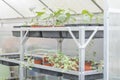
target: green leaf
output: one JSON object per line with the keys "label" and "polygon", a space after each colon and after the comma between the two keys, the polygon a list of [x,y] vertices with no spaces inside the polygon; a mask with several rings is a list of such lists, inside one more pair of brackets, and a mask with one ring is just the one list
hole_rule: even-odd
{"label": "green leaf", "polygon": [[36,12],[37,16],[41,16],[46,13],[44,12]]}
{"label": "green leaf", "polygon": [[71,14],[70,13],[66,13],[66,18],[64,22],[70,21],[69,20],[71,16]]}
{"label": "green leaf", "polygon": [[55,17],[56,17],[62,14],[65,10],[61,9],[60,9],[57,11],[53,12],[54,16]]}
{"label": "green leaf", "polygon": [[82,10],[82,15],[90,13],[86,10]]}
{"label": "green leaf", "polygon": [[82,10],[82,14],[81,12],[82,15],[86,15],[90,17],[91,19],[93,17],[93,13],[92,15],[88,10]]}

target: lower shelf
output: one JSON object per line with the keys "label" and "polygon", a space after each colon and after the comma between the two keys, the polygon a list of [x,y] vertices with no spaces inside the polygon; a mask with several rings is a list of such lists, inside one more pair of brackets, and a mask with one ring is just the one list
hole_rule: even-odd
{"label": "lower shelf", "polygon": [[[77,80],[78,80],[78,76],[82,74],[81,73],[77,71],[66,70],[68,71],[61,69],[48,66],[40,65],[36,64],[32,64],[32,67],[34,71],[45,74],[55,76],[60,76],[66,79]],[[85,77],[85,80],[89,80],[102,79],[103,77],[103,73],[101,72],[96,71],[98,70],[93,70],[89,71],[85,71],[84,73]],[[21,63],[20,62],[19,60],[9,59],[0,58],[0,64],[2,64],[10,66],[17,66]],[[26,62],[24,62],[24,64],[29,64]]]}
{"label": "lower shelf", "polygon": [[8,66],[18,66],[20,64],[15,63],[2,60],[0,60],[0,64],[2,64]]}
{"label": "lower shelf", "polygon": [[[103,78],[103,74],[102,73],[100,74],[88,75],[85,76],[85,80],[89,80],[102,79]],[[67,74],[63,74],[63,78],[73,80],[78,80],[78,76]]]}
{"label": "lower shelf", "polygon": [[[44,74],[55,76],[60,77],[60,76],[64,78],[64,79],[77,80],[78,80],[79,76],[78,78],[78,75],[77,75],[73,73],[74,74],[68,73],[60,72],[48,70],[37,68],[35,68],[34,66],[33,71]],[[89,80],[102,79],[103,77],[103,73],[95,73],[93,74],[85,75],[85,80]],[[92,71],[91,70],[91,72],[92,72]],[[78,72],[77,71],[77,73],[78,73]],[[86,71],[86,73],[87,73],[87,72]]]}

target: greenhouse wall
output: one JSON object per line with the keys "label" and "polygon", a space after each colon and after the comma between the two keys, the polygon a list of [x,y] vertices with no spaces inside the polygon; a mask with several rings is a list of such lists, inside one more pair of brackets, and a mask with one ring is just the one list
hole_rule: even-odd
{"label": "greenhouse wall", "polygon": [[120,41],[120,36],[119,38],[120,34],[120,21],[119,23],[120,19],[120,13],[110,13],[110,20],[109,35],[109,74],[110,72],[109,77],[110,79],[108,80],[120,80],[120,43],[119,45]]}

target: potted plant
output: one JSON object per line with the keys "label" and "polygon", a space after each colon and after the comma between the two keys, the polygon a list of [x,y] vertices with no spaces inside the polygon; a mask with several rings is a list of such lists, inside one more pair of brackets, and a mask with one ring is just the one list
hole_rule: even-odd
{"label": "potted plant", "polygon": [[[36,11],[33,9],[31,9],[29,10],[35,14],[37,15],[33,18],[32,19],[30,23],[32,25],[30,26],[34,28],[41,27],[47,27],[48,26],[47,22],[50,18],[49,19],[50,15],[50,14],[47,13],[46,8],[44,8],[40,11]],[[46,21],[46,22],[43,26],[43,22],[40,21]],[[49,24],[49,26],[50,26],[50,25]]]}
{"label": "potted plant", "polygon": [[[65,24],[70,21],[75,21],[76,19],[72,16],[71,12],[72,14],[73,12],[74,11],[70,10],[59,9],[53,12],[54,13],[49,14],[49,18],[48,16],[49,20],[52,20],[52,26],[55,27],[64,27]],[[67,33],[63,33],[59,31],[53,31],[55,32],[51,31],[53,32],[47,31],[45,32],[43,32],[43,37],[57,38],[62,38],[67,35],[65,34]]]}

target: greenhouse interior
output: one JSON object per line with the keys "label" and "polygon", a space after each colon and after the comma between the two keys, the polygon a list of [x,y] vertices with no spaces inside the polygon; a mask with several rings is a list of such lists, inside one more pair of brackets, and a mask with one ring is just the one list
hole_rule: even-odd
{"label": "greenhouse interior", "polygon": [[120,27],[119,29],[120,23],[120,0],[0,0],[0,80],[120,80],[120,57],[119,59],[120,46],[119,42],[120,38]]}

